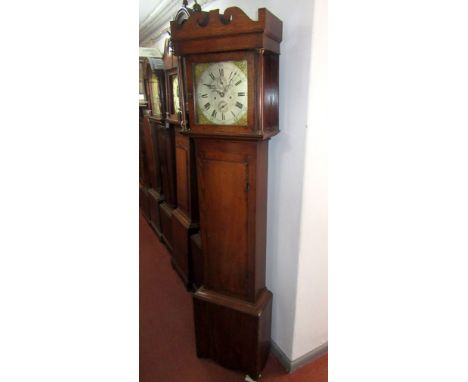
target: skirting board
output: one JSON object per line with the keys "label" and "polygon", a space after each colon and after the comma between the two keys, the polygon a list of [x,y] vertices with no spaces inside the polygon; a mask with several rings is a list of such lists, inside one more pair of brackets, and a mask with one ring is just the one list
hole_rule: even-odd
{"label": "skirting board", "polygon": [[328,341],[309,352],[295,360],[291,361],[283,352],[274,341],[271,341],[271,351],[277,358],[286,370],[291,373],[310,362],[318,358],[324,354],[328,351]]}

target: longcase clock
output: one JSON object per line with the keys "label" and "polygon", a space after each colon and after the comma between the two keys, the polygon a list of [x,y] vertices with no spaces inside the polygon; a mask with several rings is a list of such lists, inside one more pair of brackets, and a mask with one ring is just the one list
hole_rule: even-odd
{"label": "longcase clock", "polygon": [[161,58],[152,58],[146,60],[146,87],[148,90],[148,100],[149,114],[147,123],[149,131],[148,143],[151,154],[150,156],[153,163],[153,170],[151,174],[151,186],[148,191],[149,207],[149,223],[160,239],[162,235],[161,220],[161,204],[164,200],[164,196],[162,186],[160,159],[161,152],[159,138],[159,131],[164,128],[166,104],[165,99],[165,79],[163,67],[163,63]]}
{"label": "longcase clock", "polygon": [[279,132],[278,115],[279,54],[282,37],[282,22],[265,8],[258,10],[258,21],[253,21],[239,8],[233,7],[220,14],[218,9],[208,12],[195,12],[183,23],[171,22],[171,34],[175,55],[181,57],[185,68],[190,131],[186,132],[195,142],[203,273],[202,285],[193,295],[197,353],[200,357],[211,358],[226,367],[242,371],[257,379],[268,357],[270,338],[272,295],[265,285],[268,140]]}
{"label": "longcase clock", "polygon": [[149,220],[150,216],[149,203],[149,194],[148,192],[150,184],[150,163],[148,149],[148,132],[145,126],[147,122],[147,115],[148,109],[146,79],[145,62],[144,58],[140,58],[139,61],[139,156],[140,168],[139,175],[140,173],[139,186],[139,204],[145,218]]}
{"label": "longcase clock", "polygon": [[176,184],[175,149],[175,128],[178,123],[179,118],[178,114],[180,99],[178,91],[177,60],[171,53],[169,49],[168,40],[166,43],[163,57],[165,84],[166,114],[164,124],[162,128],[158,129],[158,137],[160,166],[164,199],[160,206],[161,229],[162,233],[161,238],[171,253],[173,249],[172,214],[177,205]]}

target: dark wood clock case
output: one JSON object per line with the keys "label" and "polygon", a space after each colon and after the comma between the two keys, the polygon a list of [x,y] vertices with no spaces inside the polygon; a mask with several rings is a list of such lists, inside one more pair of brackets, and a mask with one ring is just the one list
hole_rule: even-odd
{"label": "dark wood clock case", "polygon": [[[262,7],[258,12],[258,21],[253,21],[239,8],[233,7],[220,14],[218,9],[208,12],[195,12],[183,23],[171,22],[171,36],[175,55],[180,57],[185,69],[186,97],[189,114],[189,130],[185,133],[195,141],[196,163],[200,216],[200,235],[192,237],[192,245],[201,240],[201,252],[194,251],[194,258],[203,261],[202,270],[194,273],[201,276],[200,287],[193,294],[197,355],[215,360],[226,367],[242,371],[257,379],[267,360],[270,344],[272,294],[265,285],[268,148],[268,140],[279,132],[278,119],[279,49],[282,36],[282,21]],[[240,59],[248,61],[248,90],[249,106],[246,126],[226,125],[197,125],[195,117],[193,71],[193,64],[199,62],[211,62]]]}
{"label": "dark wood clock case", "polygon": [[[199,231],[198,218],[198,202],[195,171],[195,154],[193,140],[183,133],[187,128],[187,122],[185,104],[184,72],[179,59],[172,55],[166,43],[164,60],[166,69],[166,92],[168,100],[168,110],[164,138],[167,142],[165,146],[166,154],[166,164],[168,181],[166,186],[175,188],[170,190],[172,201],[168,199],[168,203],[164,205],[163,220],[163,229],[168,232],[170,245],[172,253],[172,266],[180,277],[187,288],[191,289],[194,283],[191,237]],[[178,80],[178,88],[173,87],[173,80],[176,76]],[[179,104],[175,103],[179,100]]]}
{"label": "dark wood clock case", "polygon": [[[140,101],[140,205],[144,216],[156,234],[165,244],[171,254],[173,267],[189,290],[200,281],[195,281],[194,264],[192,257],[192,250],[201,253],[200,240],[192,240],[192,236],[198,234],[198,201],[195,171],[195,154],[193,140],[182,132],[188,128],[184,102],[185,91],[183,78],[184,74],[177,57],[173,56],[169,48],[169,42],[167,39],[163,58],[140,59],[141,81],[140,88],[144,90],[144,100]],[[174,86],[173,81],[176,76],[179,80],[179,87]],[[159,86],[152,86],[157,77]],[[155,102],[160,99],[160,106],[156,107]]]}
{"label": "dark wood clock case", "polygon": [[[144,122],[145,140],[148,153],[148,159],[150,171],[150,186],[148,189],[148,206],[149,212],[148,221],[159,238],[162,234],[161,221],[161,204],[164,200],[164,196],[162,186],[161,165],[160,154],[159,130],[164,126],[164,116],[166,105],[164,97],[165,93],[165,79],[162,67],[154,70],[147,59],[145,61],[145,87],[147,90],[148,108],[148,112]],[[160,103],[160,113],[155,112],[153,105],[159,97]],[[159,85],[157,89],[153,89],[152,82],[155,76],[159,81]]]}
{"label": "dark wood clock case", "polygon": [[144,217],[148,220],[150,215],[149,208],[148,183],[148,175],[147,156],[145,144],[144,123],[145,116],[146,104],[140,104],[139,109],[139,206],[142,212]]}

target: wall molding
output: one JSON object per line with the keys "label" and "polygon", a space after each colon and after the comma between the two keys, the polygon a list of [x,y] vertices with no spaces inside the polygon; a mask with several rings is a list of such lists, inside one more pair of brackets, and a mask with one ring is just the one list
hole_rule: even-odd
{"label": "wall molding", "polygon": [[309,352],[300,357],[295,360],[290,360],[279,347],[274,341],[271,341],[271,351],[276,357],[287,371],[288,373],[292,373],[303,366],[309,363],[318,358],[324,354],[328,352],[328,341]]}

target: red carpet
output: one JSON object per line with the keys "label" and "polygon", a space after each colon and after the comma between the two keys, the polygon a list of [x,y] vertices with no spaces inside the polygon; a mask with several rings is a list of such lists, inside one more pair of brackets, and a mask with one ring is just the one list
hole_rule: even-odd
{"label": "red carpet", "polygon": [[[192,313],[192,303],[191,294],[185,290],[184,286],[170,265],[170,255],[164,246],[155,235],[142,216],[140,216],[140,382],[217,382],[244,381],[244,375],[238,372],[228,370],[209,360],[197,358],[196,354]],[[287,374],[277,359],[271,355],[263,372],[263,376],[260,381],[276,381],[321,382],[327,381],[328,361],[327,354],[291,374]]]}

